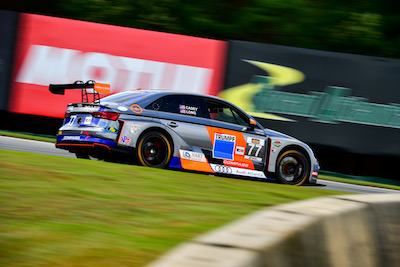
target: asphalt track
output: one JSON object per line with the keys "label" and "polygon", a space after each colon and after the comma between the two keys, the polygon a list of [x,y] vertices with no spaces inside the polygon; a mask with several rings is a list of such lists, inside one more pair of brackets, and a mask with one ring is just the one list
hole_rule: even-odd
{"label": "asphalt track", "polygon": [[[75,155],[65,150],[55,148],[55,146],[53,143],[22,139],[3,136],[0,136],[0,149],[5,150],[18,151],[55,156],[75,158]],[[400,191],[396,190],[387,189],[367,186],[363,186],[343,183],[336,182],[323,180],[318,180],[318,184],[309,186],[311,187],[353,193],[365,194],[388,193],[399,193]]]}

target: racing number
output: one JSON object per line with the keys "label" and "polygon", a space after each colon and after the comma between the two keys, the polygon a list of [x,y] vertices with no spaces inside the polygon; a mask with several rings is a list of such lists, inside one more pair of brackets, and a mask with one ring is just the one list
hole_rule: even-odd
{"label": "racing number", "polygon": [[[249,143],[248,145],[250,148],[247,152],[246,154],[250,156],[254,156],[257,157],[258,157],[260,151],[263,147],[263,145],[253,143]],[[256,154],[252,155],[253,150],[256,152],[254,153]],[[257,149],[254,149],[255,147]]]}
{"label": "racing number", "polygon": [[72,126],[76,120],[77,116],[76,115],[72,115],[74,116],[71,116],[68,122],[68,123],[65,124],[68,126]]}
{"label": "racing number", "polygon": [[261,139],[253,138],[251,137],[247,137],[247,143],[245,153],[245,158],[261,162],[263,161],[265,148],[265,140]]}

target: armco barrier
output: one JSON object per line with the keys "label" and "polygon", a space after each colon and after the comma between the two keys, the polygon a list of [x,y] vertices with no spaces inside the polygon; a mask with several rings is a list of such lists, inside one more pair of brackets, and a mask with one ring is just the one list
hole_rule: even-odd
{"label": "armco barrier", "polygon": [[257,212],[226,226],[197,238],[176,248],[148,266],[149,267],[250,267],[272,266],[277,267],[312,266],[400,266],[400,194],[376,194],[372,195],[352,195],[325,197],[276,206]]}

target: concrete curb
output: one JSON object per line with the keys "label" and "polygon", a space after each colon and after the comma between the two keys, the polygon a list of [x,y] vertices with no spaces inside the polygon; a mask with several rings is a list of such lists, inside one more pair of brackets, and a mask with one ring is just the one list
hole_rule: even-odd
{"label": "concrete curb", "polygon": [[259,211],[221,228],[201,236],[189,242],[179,246],[149,265],[148,267],[240,267],[249,266],[254,267],[269,266],[279,267],[312,266],[400,266],[400,194],[373,194],[371,195],[351,195],[324,197],[281,205]]}

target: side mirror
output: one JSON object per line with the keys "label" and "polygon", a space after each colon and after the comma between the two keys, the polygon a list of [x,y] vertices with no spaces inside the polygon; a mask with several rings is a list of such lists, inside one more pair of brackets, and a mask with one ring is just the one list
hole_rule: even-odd
{"label": "side mirror", "polygon": [[250,118],[249,127],[248,126],[249,130],[254,131],[255,127],[257,126],[257,122],[255,120],[251,119]]}

